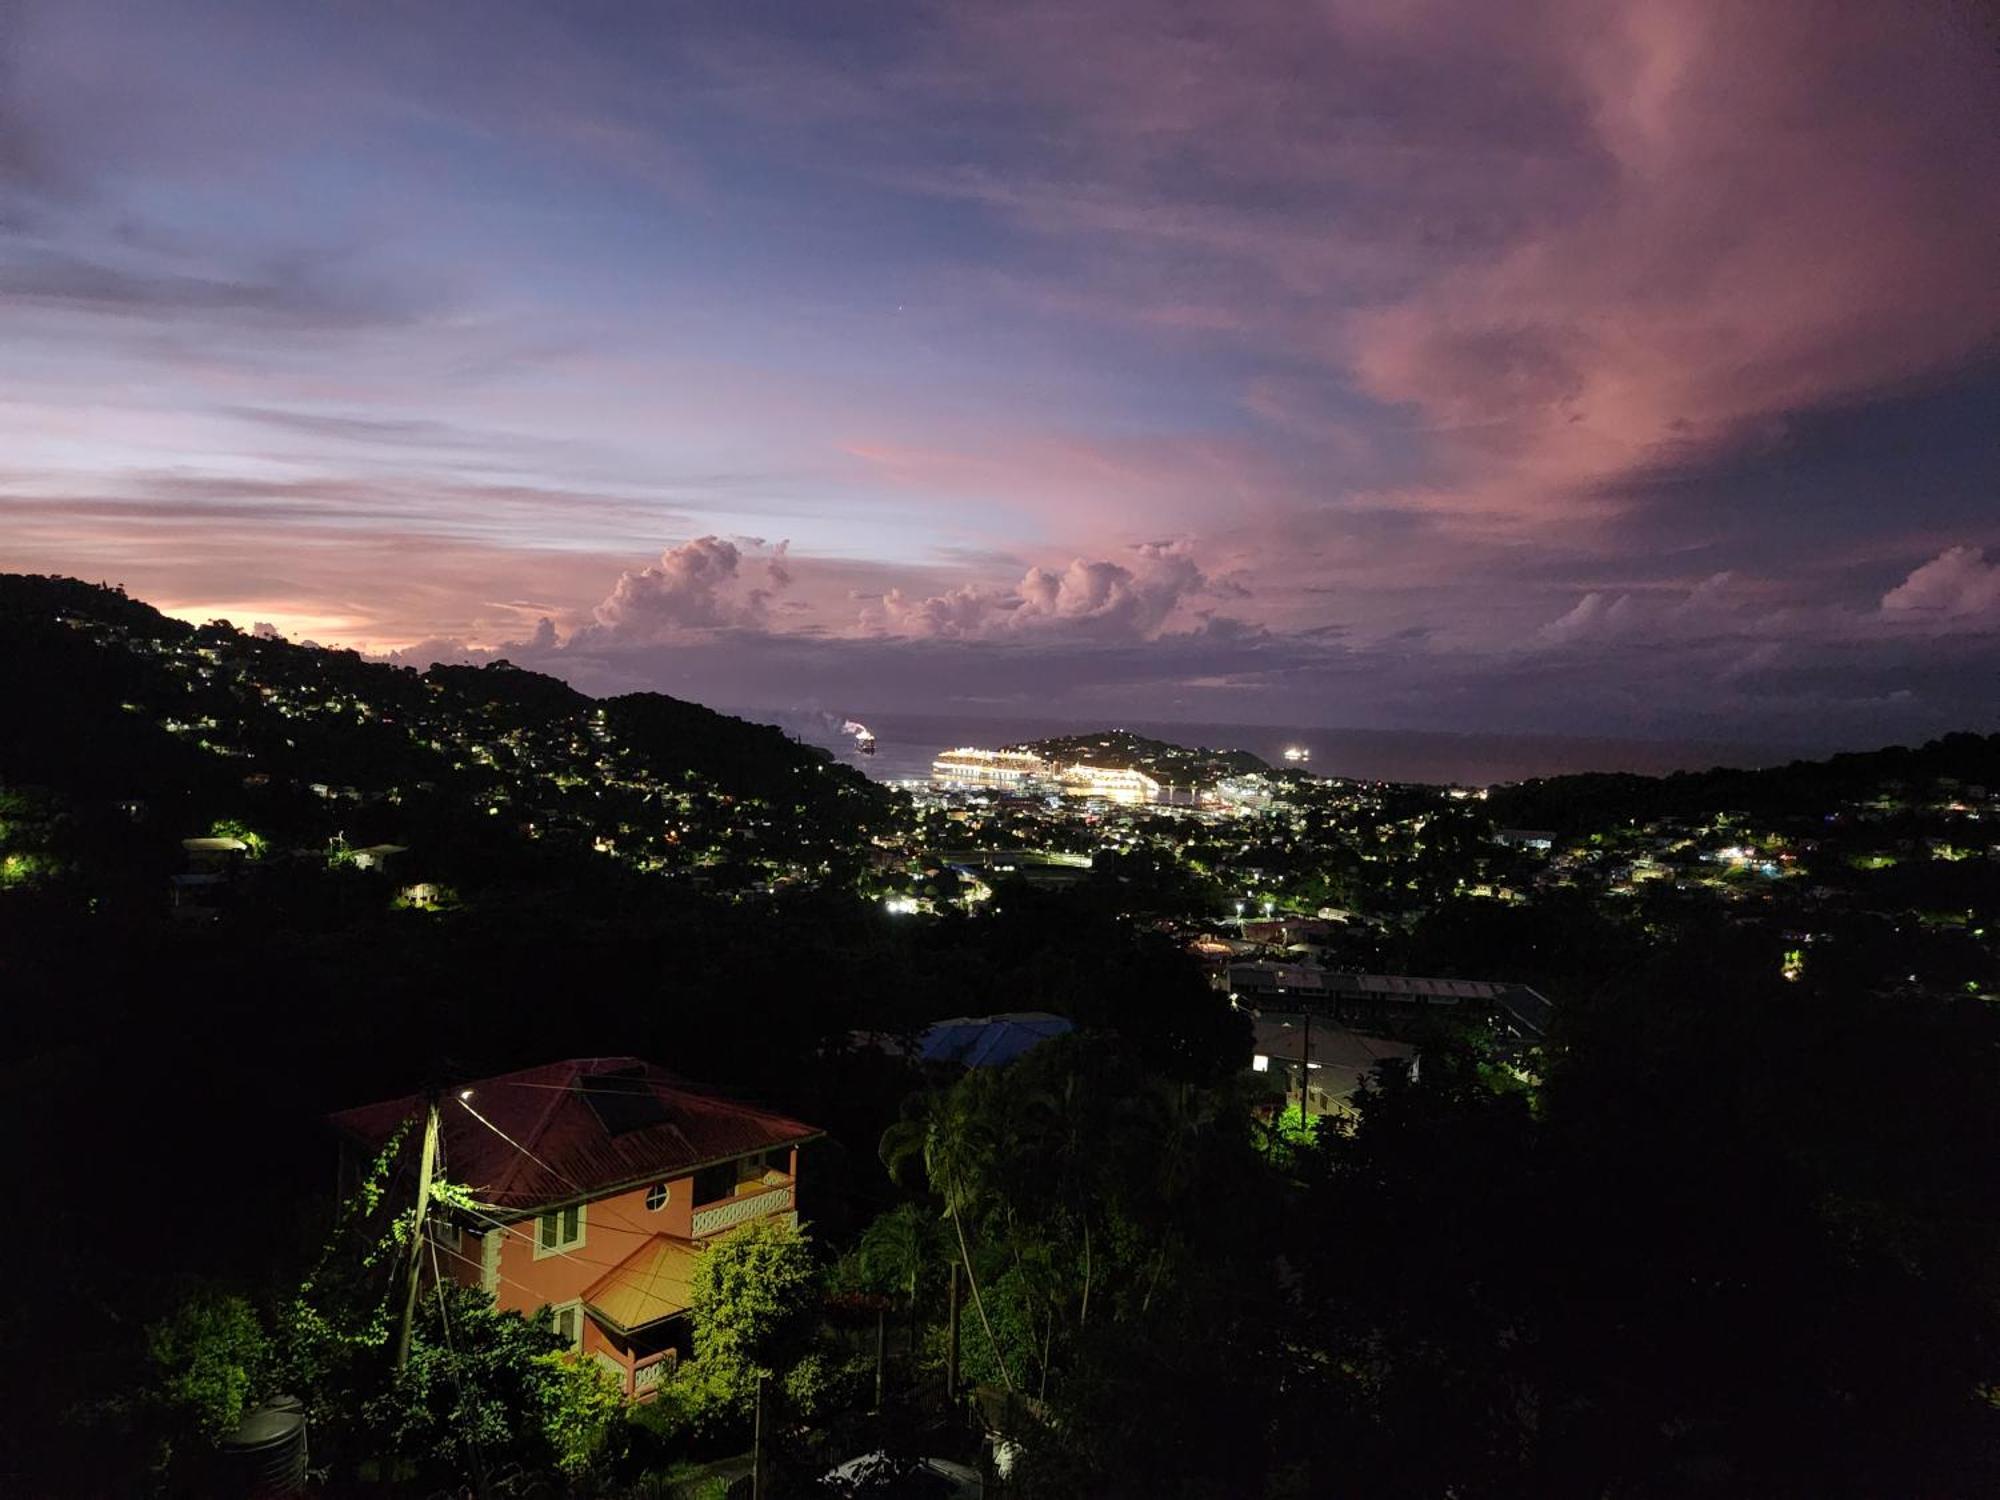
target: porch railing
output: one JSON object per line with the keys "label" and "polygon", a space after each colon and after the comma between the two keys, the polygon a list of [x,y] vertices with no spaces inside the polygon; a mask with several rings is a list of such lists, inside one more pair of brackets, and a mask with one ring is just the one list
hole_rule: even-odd
{"label": "porch railing", "polygon": [[695,1210],[692,1217],[692,1235],[697,1239],[720,1232],[752,1219],[788,1211],[794,1207],[794,1184],[787,1183],[763,1192],[729,1199]]}
{"label": "porch railing", "polygon": [[669,1349],[646,1357],[636,1362],[631,1375],[630,1393],[636,1400],[651,1396],[673,1372],[677,1364],[677,1350]]}

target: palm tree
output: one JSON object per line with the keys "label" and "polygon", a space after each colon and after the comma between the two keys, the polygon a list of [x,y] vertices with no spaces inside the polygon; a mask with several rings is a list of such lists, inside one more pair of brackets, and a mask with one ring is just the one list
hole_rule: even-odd
{"label": "palm tree", "polygon": [[1092,1208],[1115,1183],[1109,1179],[1104,1154],[1107,1144],[1101,1122],[1101,1078],[1085,1076],[1085,1056],[1074,1049],[1063,1050],[1054,1077],[1031,1097],[1032,1128],[1053,1166],[1055,1196],[1080,1226],[1083,1270],[1078,1326],[1087,1326],[1093,1282]]}
{"label": "palm tree", "polygon": [[[1165,1225],[1175,1223],[1200,1169],[1200,1154],[1214,1138],[1225,1111],[1223,1092],[1196,1088],[1185,1082],[1158,1083],[1132,1101],[1133,1124],[1153,1144],[1151,1189]],[[1177,1237],[1170,1231],[1162,1233],[1140,1305],[1141,1314],[1149,1309]]]}
{"label": "palm tree", "polygon": [[994,1085],[977,1081],[991,1076],[974,1071],[950,1090],[931,1092],[918,1097],[905,1118],[885,1132],[880,1154],[892,1177],[901,1177],[915,1160],[922,1163],[929,1186],[942,1200],[942,1214],[952,1225],[975,1311],[1006,1390],[1011,1395],[1016,1388],[987,1314],[984,1300],[971,1260],[965,1223],[993,1166],[994,1151],[989,1110]]}
{"label": "palm tree", "polygon": [[929,1218],[917,1204],[904,1204],[877,1217],[864,1233],[859,1248],[861,1269],[870,1279],[896,1287],[908,1298],[910,1353],[915,1357],[918,1332],[917,1300],[928,1251]]}

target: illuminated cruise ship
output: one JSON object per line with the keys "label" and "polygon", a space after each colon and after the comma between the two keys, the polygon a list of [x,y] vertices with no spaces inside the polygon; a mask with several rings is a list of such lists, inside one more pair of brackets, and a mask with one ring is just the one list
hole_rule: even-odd
{"label": "illuminated cruise ship", "polygon": [[1136,769],[1099,767],[1077,764],[1062,770],[1060,778],[1065,795],[1094,797],[1113,802],[1135,804],[1158,802],[1161,796],[1161,784],[1154,778]]}
{"label": "illuminated cruise ship", "polygon": [[1020,788],[1048,778],[1051,767],[1040,757],[1028,752],[984,749],[965,747],[941,752],[932,763],[932,780],[938,784],[1009,789]]}

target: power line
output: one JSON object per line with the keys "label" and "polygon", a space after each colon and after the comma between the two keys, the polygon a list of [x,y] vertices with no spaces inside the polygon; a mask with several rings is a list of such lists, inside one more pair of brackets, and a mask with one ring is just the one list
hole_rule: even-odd
{"label": "power line", "polygon": [[[538,1290],[500,1272],[496,1268],[495,1273],[497,1279],[517,1289],[533,1300],[531,1305],[537,1307],[547,1304],[547,1298]],[[483,1279],[484,1265],[459,1250],[445,1244],[442,1248],[444,1254],[480,1272]]]}
{"label": "power line", "polygon": [[460,1094],[457,1099],[459,1105],[488,1129],[544,1171],[555,1177],[581,1195],[588,1196],[587,1190],[567,1176],[540,1159],[479,1112]]}
{"label": "power line", "polygon": [[552,1255],[581,1264],[612,1269],[623,1263],[605,1261],[557,1248],[541,1250],[533,1235],[515,1226],[506,1223],[469,1205],[464,1211],[484,1220],[502,1232],[524,1240],[545,1255]]}

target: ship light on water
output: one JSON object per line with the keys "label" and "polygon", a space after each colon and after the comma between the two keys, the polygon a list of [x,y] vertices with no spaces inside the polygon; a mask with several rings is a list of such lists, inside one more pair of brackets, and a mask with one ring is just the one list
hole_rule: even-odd
{"label": "ship light on water", "polygon": [[1283,759],[1291,763],[1304,763],[1310,760],[1310,750],[1302,746],[1293,745],[1285,748],[1283,752]]}

